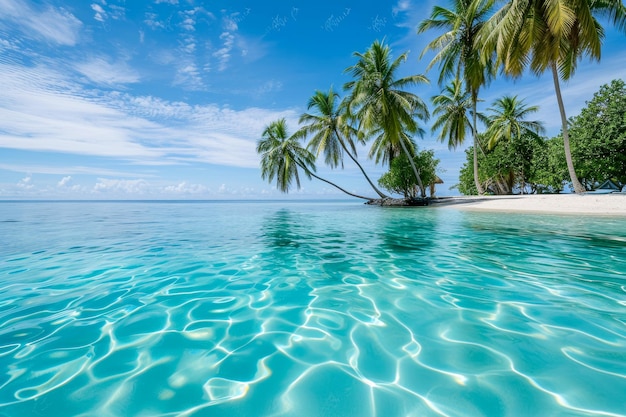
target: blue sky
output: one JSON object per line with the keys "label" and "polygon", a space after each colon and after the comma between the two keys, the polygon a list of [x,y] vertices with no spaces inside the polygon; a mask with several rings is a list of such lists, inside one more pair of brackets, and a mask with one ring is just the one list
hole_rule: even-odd
{"label": "blue sky", "polygon": [[[298,128],[297,121],[314,90],[340,89],[350,78],[343,70],[356,62],[352,53],[364,51],[376,39],[385,39],[391,46],[395,56],[409,50],[409,58],[400,71],[402,75],[424,73],[431,54],[420,59],[420,53],[435,33],[415,34],[418,23],[429,15],[435,1],[402,0],[371,2],[334,0],[261,2],[257,1],[134,0],[54,1],[0,0],[0,199],[205,199],[340,198],[344,196],[320,181],[304,181],[302,189],[286,196],[261,179],[255,146],[266,124],[285,116],[292,132]],[[600,86],[616,78],[626,79],[625,37],[608,26],[601,63],[582,61],[573,79],[562,85],[568,116],[575,116]],[[550,136],[558,134],[560,125],[551,79],[548,74],[539,78],[529,75],[515,82],[500,78],[482,91],[483,107],[505,94],[515,94],[542,109],[536,118],[544,122]],[[438,195],[453,195],[464,156],[462,147],[453,152],[437,141],[426,124],[427,135],[417,141],[420,149],[435,149],[445,184],[438,187]],[[331,170],[318,163],[319,174],[354,192],[373,195],[357,168],[346,160],[345,170]],[[432,85],[417,87],[414,92],[427,101],[438,92],[436,68],[428,74]],[[367,160],[365,148],[358,156],[374,179],[387,169]]]}

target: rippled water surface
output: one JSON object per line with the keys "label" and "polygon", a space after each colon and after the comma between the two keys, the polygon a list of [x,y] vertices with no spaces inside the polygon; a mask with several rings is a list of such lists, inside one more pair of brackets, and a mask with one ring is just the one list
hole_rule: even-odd
{"label": "rippled water surface", "polygon": [[0,416],[264,416],[333,417],[356,416],[626,416],[626,219],[474,213],[438,208],[386,209],[352,203],[170,203],[144,202],[20,203],[4,202],[0,204]]}

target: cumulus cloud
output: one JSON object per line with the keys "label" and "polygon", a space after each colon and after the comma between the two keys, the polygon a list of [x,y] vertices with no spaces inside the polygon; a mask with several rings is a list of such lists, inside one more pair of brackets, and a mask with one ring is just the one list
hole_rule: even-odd
{"label": "cumulus cloud", "polygon": [[16,184],[18,188],[24,189],[27,190],[31,189],[35,186],[34,185],[32,181],[32,177],[30,176],[28,176],[22,179]]}
{"label": "cumulus cloud", "polygon": [[204,194],[210,191],[206,186],[199,184],[190,184],[185,181],[181,182],[181,183],[164,187],[164,192],[183,195],[187,194],[194,195]]}
{"label": "cumulus cloud", "polygon": [[97,193],[110,193],[134,195],[144,195],[149,189],[149,185],[147,181],[143,179],[136,179],[132,180],[122,179],[113,179],[99,178],[93,189]]}
{"label": "cumulus cloud", "polygon": [[70,181],[71,181],[72,177],[70,176],[65,176],[57,183],[57,187],[63,187],[67,186]]}

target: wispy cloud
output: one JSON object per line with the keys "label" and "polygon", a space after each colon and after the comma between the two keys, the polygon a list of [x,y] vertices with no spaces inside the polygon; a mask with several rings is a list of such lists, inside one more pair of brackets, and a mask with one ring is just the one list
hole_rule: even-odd
{"label": "wispy cloud", "polygon": [[95,83],[110,86],[124,84],[135,83],[140,81],[139,74],[125,62],[118,62],[112,63],[103,57],[93,57],[83,62],[77,63],[74,68],[86,77],[91,81]]}
{"label": "wispy cloud", "polygon": [[61,45],[73,46],[77,43],[79,34],[82,24],[72,13],[61,8],[55,8],[51,6],[47,6],[43,8],[34,6],[30,2],[22,0],[2,0],[0,3],[0,20],[13,25],[21,30],[26,37],[33,38]]}
{"label": "wispy cloud", "polygon": [[84,90],[66,76],[44,67],[27,69],[0,63],[0,81],[4,87],[3,101],[0,105],[0,117],[3,121],[3,130],[0,134],[0,147],[33,151],[53,151],[61,153],[99,156],[141,165],[157,165],[182,164],[190,161],[241,167],[256,167],[259,163],[254,147],[265,125],[279,117],[287,117],[295,122],[296,116],[294,111],[277,112],[253,108],[238,111],[215,105],[190,105],[183,102],[172,102],[149,96],[138,96],[122,93]]}
{"label": "wispy cloud", "polygon": [[223,43],[223,47],[216,51],[213,55],[218,59],[219,63],[218,71],[223,71],[227,68],[231,55],[231,51],[233,47],[234,41],[234,36],[228,32],[224,32],[220,35],[220,39]]}
{"label": "wispy cloud", "polygon": [[100,0],[99,3],[92,3],[91,6],[92,10],[95,12],[94,19],[100,22],[104,22],[109,19],[120,20],[124,18],[126,10],[122,6],[112,5],[108,4],[106,0]]}
{"label": "wispy cloud", "polygon": [[66,165],[50,165],[30,163],[31,164],[14,164],[0,163],[0,170],[22,173],[27,172],[33,174],[56,175],[67,176],[67,174],[76,175],[92,175],[104,177],[106,176],[111,177],[125,178],[148,177],[145,173],[140,173],[105,168],[94,166]]}
{"label": "wispy cloud", "polygon": [[409,0],[399,0],[396,4],[392,9],[392,12],[393,16],[397,16],[400,12],[405,12],[411,9],[411,4]]}

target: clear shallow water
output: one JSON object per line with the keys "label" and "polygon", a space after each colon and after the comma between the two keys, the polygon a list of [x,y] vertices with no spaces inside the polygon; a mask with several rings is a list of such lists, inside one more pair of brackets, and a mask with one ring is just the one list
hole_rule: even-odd
{"label": "clear shallow water", "polygon": [[385,209],[353,203],[4,203],[0,203],[0,416],[312,416],[626,416],[626,219],[473,213],[441,209]]}

